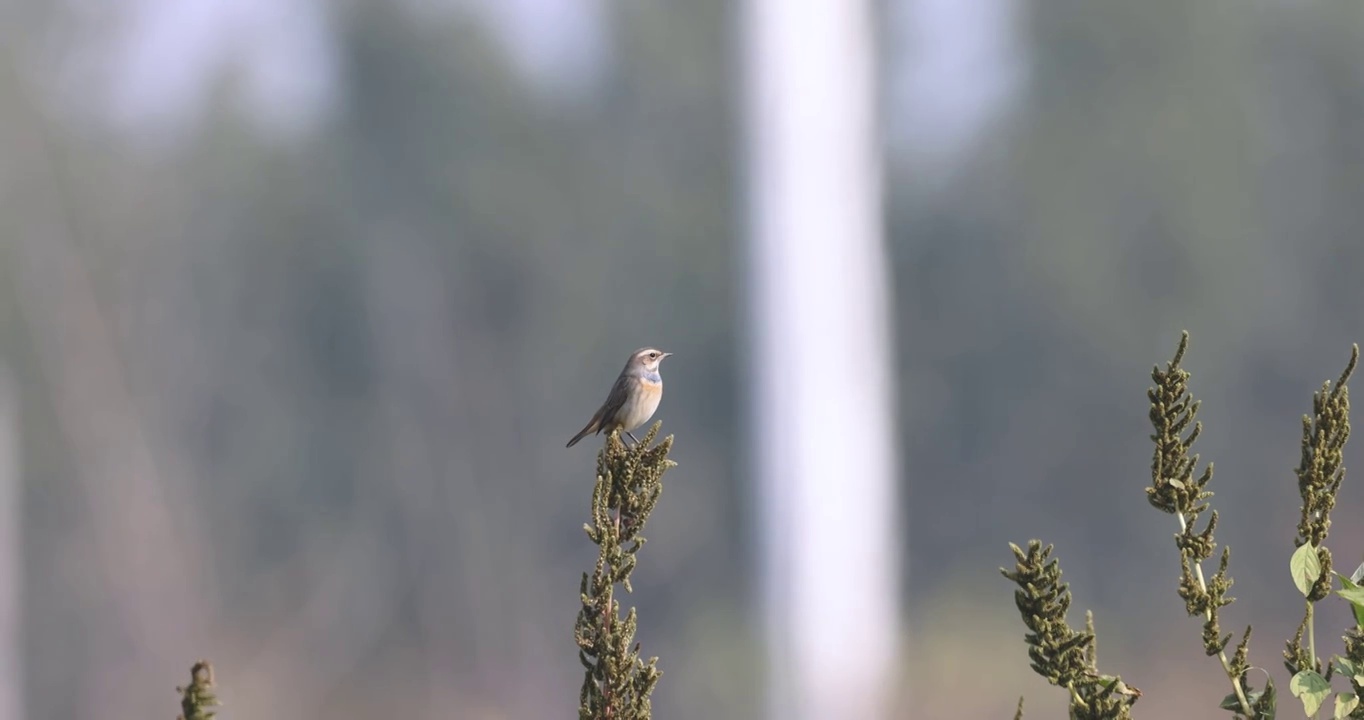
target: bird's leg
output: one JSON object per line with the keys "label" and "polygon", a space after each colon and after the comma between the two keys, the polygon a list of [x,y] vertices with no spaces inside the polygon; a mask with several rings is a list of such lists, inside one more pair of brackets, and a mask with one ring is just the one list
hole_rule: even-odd
{"label": "bird's leg", "polygon": [[628,435],[635,444],[638,445],[640,441],[629,431],[626,431],[626,435]]}

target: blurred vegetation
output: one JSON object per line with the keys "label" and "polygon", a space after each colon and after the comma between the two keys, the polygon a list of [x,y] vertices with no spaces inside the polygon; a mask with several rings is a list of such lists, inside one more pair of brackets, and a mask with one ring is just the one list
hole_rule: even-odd
{"label": "blurred vegetation", "polygon": [[[194,123],[142,131],[105,113],[116,45],[139,10],[29,1],[7,9],[0,79],[0,364],[15,380],[22,434],[25,693],[30,717],[156,717],[157,693],[182,659],[208,652],[233,675],[233,709],[244,717],[548,717],[578,685],[562,594],[590,559],[576,535],[584,490],[559,439],[593,405],[627,349],[657,343],[680,351],[660,415],[689,440],[676,457],[688,470],[652,523],[651,561],[634,574],[643,634],[669,664],[653,700],[660,717],[756,717],[763,673],[750,604],[755,557],[743,408],[742,213],[737,13],[731,4],[603,2],[604,71],[567,91],[533,83],[474,10],[360,2],[325,4],[340,88],[321,125],[283,139],[252,121],[230,66]],[[1141,467],[1138,357],[1185,323],[1199,329],[1212,431],[1199,440],[1225,473],[1258,489],[1226,498],[1222,533],[1244,557],[1279,558],[1295,528],[1276,511],[1294,498],[1287,476],[1302,388],[1320,379],[1303,350],[1346,342],[1364,306],[1364,201],[1364,10],[1350,4],[1029,2],[1009,6],[1019,88],[948,167],[918,164],[894,101],[886,103],[888,235],[896,290],[909,630],[907,717],[1001,717],[1032,680],[1002,657],[990,692],[980,692],[968,635],[995,636],[986,562],[1007,539],[1047,526],[1099,616],[1125,618],[1105,631],[1106,659],[1143,678],[1144,711],[1171,718],[1201,658],[1169,657],[1170,621],[1169,587],[1139,581],[1169,571],[1153,518],[1130,513],[1114,468]],[[1281,563],[1238,567],[1238,592],[1257,599],[1257,633],[1291,637],[1299,599],[1281,591]],[[932,43],[905,26],[914,4],[883,5],[887,98],[905,81],[898,69]],[[1338,547],[1364,547],[1360,529],[1340,524]],[[1036,698],[1033,713],[1061,712],[1065,699]],[[1337,512],[1364,513],[1347,487]]]}

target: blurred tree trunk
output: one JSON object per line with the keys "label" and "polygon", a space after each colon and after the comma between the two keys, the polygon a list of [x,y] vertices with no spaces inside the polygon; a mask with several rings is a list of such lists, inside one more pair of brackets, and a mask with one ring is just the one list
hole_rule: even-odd
{"label": "blurred tree trunk", "polygon": [[25,716],[23,700],[23,644],[20,600],[24,591],[23,583],[21,466],[19,452],[19,401],[8,366],[0,365],[0,718],[20,718]]}
{"label": "blurred tree trunk", "polygon": [[103,238],[78,236],[97,227],[81,213],[54,128],[21,85],[9,144],[18,167],[36,169],[13,180],[11,202],[25,210],[15,222],[10,247],[19,317],[41,371],[44,401],[50,404],[61,433],[61,447],[75,471],[72,486],[84,502],[79,524],[61,531],[59,542],[78,549],[58,553],[82,559],[68,569],[83,581],[68,589],[83,602],[112,616],[90,625],[81,638],[93,672],[72,668],[80,717],[144,715],[165,703],[144,689],[166,683],[173,665],[128,661],[138,657],[181,660],[197,655],[215,612],[198,505],[193,502],[189,466],[151,431],[129,381],[129,364],[139,362],[136,353],[119,347],[110,298],[100,296],[89,259]]}

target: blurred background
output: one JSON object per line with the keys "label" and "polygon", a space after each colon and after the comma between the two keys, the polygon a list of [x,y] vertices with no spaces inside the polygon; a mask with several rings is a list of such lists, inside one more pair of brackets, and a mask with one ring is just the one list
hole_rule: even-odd
{"label": "blurred background", "polygon": [[[0,591],[9,635],[0,664],[2,712],[28,718],[171,717],[192,660],[214,660],[228,718],[547,718],[573,715],[581,675],[572,638],[579,575],[596,557],[584,534],[594,449],[562,445],[588,419],[631,350],[647,343],[673,351],[660,417],[678,445],[634,580],[644,654],[661,656],[658,718],[759,718],[763,700],[745,372],[741,14],[721,1],[467,0],[386,3],[309,0],[140,0],[121,3],[15,0],[0,7]],[[1226,629],[1253,622],[1252,660],[1287,685],[1279,654],[1302,612],[1286,568],[1296,524],[1300,416],[1364,334],[1364,7],[1345,2],[1074,2],[891,0],[876,5],[888,255],[894,295],[904,590],[900,717],[1005,718],[1024,694],[1033,717],[1061,716],[1065,696],[1030,673],[1011,588],[996,569],[1012,563],[1006,542],[1054,541],[1078,608],[1096,610],[1102,667],[1144,690],[1142,717],[1214,717],[1226,685],[1177,596],[1176,522],[1145,505],[1150,460],[1145,389],[1186,328],[1205,433],[1197,449],[1217,466],[1218,539],[1232,546],[1236,604],[1223,614]],[[1345,573],[1364,559],[1364,487],[1347,477],[1329,544]],[[1328,600],[1316,633],[1334,653],[1348,611]]]}

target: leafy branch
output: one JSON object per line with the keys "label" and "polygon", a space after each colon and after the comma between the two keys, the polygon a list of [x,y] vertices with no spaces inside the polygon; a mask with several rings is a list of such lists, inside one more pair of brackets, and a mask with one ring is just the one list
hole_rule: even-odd
{"label": "leafy branch", "polygon": [[[1325,546],[1334,507],[1345,476],[1343,452],[1350,433],[1348,381],[1359,362],[1357,345],[1345,369],[1335,382],[1328,381],[1313,395],[1312,414],[1303,417],[1301,461],[1296,473],[1302,504],[1290,567],[1292,579],[1305,599],[1305,615],[1294,636],[1285,645],[1284,662],[1292,676],[1288,688],[1301,702],[1305,716],[1317,717],[1331,694],[1331,680],[1336,673],[1348,679],[1350,689],[1335,696],[1333,718],[1364,720],[1364,564],[1348,577],[1332,571],[1333,557]],[[1226,651],[1234,635],[1221,631],[1219,610],[1231,604],[1230,549],[1224,547],[1219,556],[1214,536],[1219,514],[1211,508],[1213,464],[1198,472],[1199,457],[1191,451],[1203,428],[1196,418],[1200,405],[1189,392],[1190,373],[1181,366],[1190,338],[1185,332],[1170,363],[1152,370],[1153,387],[1147,391],[1154,447],[1147,503],[1177,518],[1179,530],[1173,538],[1181,560],[1178,593],[1189,615],[1203,618],[1202,643],[1206,655],[1217,657],[1233,690],[1219,704],[1240,718],[1274,720],[1278,711],[1276,690],[1267,672],[1263,689],[1250,684],[1249,625],[1230,654]],[[1084,631],[1073,630],[1064,619],[1072,597],[1048,548],[1033,540],[1026,551],[1010,544],[1017,561],[1016,570],[1003,574],[1018,585],[1015,602],[1030,632],[1025,636],[1034,671],[1071,693],[1071,718],[1125,718],[1139,694],[1116,677],[1097,674],[1092,616]],[[1316,646],[1315,605],[1333,594],[1349,602],[1355,622],[1344,634],[1344,653],[1323,662]],[[1208,577],[1202,565],[1218,554],[1217,570]],[[1022,718],[1022,699],[1014,717]]]}
{"label": "leafy branch", "polygon": [[640,442],[628,447],[620,439],[619,432],[611,432],[598,456],[597,476],[592,495],[591,522],[583,526],[590,540],[600,548],[598,558],[592,572],[583,574],[580,587],[581,605],[575,628],[580,660],[586,670],[580,694],[579,720],[648,720],[651,716],[650,695],[661,675],[656,657],[643,661],[634,638],[638,624],[634,607],[622,618],[614,587],[618,584],[631,593],[630,575],[636,565],[636,554],[646,540],[640,534],[662,491],[661,476],[677,464],[667,458],[673,442],[672,435],[650,448],[662,424],[656,422]]}
{"label": "leafy branch", "polygon": [[1262,717],[1266,705],[1272,706],[1274,695],[1272,680],[1260,693],[1250,689],[1245,676],[1249,668],[1248,649],[1252,628],[1248,626],[1230,659],[1224,650],[1233,635],[1221,633],[1219,610],[1235,601],[1227,594],[1233,582],[1228,572],[1230,548],[1223,548],[1217,571],[1209,582],[1201,564],[1215,553],[1216,545],[1213,534],[1218,520],[1218,512],[1212,511],[1202,531],[1197,529],[1200,516],[1209,509],[1213,493],[1205,489],[1213,476],[1213,466],[1210,462],[1202,473],[1195,475],[1199,456],[1190,454],[1191,447],[1201,433],[1202,425],[1196,418],[1200,403],[1194,400],[1188,388],[1189,372],[1180,366],[1188,346],[1189,336],[1186,330],[1182,335],[1176,353],[1165,369],[1153,368],[1152,375],[1155,387],[1148,389],[1149,417],[1154,432],[1151,437],[1155,445],[1151,471],[1153,484],[1145,490],[1152,507],[1177,516],[1180,530],[1174,537],[1180,555],[1181,577],[1178,591],[1189,615],[1204,617],[1202,638],[1205,654],[1218,658],[1234,691],[1224,702],[1234,701],[1237,712],[1246,717]]}
{"label": "leafy branch", "polygon": [[[1043,547],[1039,540],[1031,540],[1026,551],[1014,544],[1009,544],[1017,562],[1013,571],[999,569],[1002,574],[1017,585],[1015,603],[1029,632],[1025,636],[1033,670],[1053,685],[1067,690],[1070,696],[1070,716],[1075,720],[1125,720],[1131,717],[1130,708],[1141,695],[1140,691],[1125,684],[1119,677],[1099,674],[1097,666],[1097,646],[1092,613],[1088,613],[1085,631],[1078,631],[1069,626],[1066,616],[1072,600],[1068,584],[1062,583],[1059,562],[1051,558],[1052,546]],[[1021,698],[1014,718],[1022,719],[1022,702]]]}
{"label": "leafy branch", "polygon": [[212,720],[217,712],[211,709],[220,706],[215,690],[213,668],[207,660],[200,660],[191,667],[191,682],[188,686],[175,688],[182,695],[180,720]]}
{"label": "leafy branch", "polygon": [[[1330,514],[1345,476],[1343,450],[1350,434],[1348,381],[1359,360],[1359,348],[1355,345],[1348,365],[1334,385],[1328,380],[1313,396],[1312,415],[1303,415],[1302,450],[1300,464],[1296,471],[1302,506],[1290,568],[1294,582],[1305,599],[1305,614],[1294,635],[1285,645],[1285,666],[1293,675],[1289,689],[1302,701],[1306,715],[1314,716],[1330,694],[1330,681],[1334,670],[1339,667],[1351,678],[1353,692],[1340,694],[1336,701],[1336,717],[1364,717],[1364,710],[1359,707],[1361,667],[1352,656],[1364,655],[1352,639],[1359,636],[1360,626],[1351,629],[1345,637],[1347,652],[1345,657],[1337,657],[1334,664],[1324,664],[1317,654],[1315,628],[1315,606],[1335,589],[1331,553],[1324,544],[1331,524]],[[1354,606],[1357,622],[1364,622],[1364,597],[1354,597]],[[1358,583],[1359,570],[1352,579],[1341,576],[1342,583]]]}

